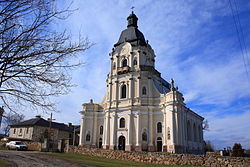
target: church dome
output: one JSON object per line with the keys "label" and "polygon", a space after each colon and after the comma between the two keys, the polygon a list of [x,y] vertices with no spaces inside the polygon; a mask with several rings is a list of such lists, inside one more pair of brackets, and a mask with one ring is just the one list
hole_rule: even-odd
{"label": "church dome", "polygon": [[123,30],[117,43],[114,45],[115,47],[125,42],[127,42],[131,43],[132,46],[146,46],[147,44],[144,37],[143,33],[138,29],[137,23],[138,19],[136,15],[132,12],[128,17],[127,19],[128,21],[127,29]]}

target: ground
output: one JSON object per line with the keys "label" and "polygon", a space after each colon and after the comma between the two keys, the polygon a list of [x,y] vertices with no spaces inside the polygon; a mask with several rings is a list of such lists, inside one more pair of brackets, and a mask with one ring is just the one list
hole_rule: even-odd
{"label": "ground", "polygon": [[[129,161],[113,160],[105,158],[96,157],[85,155],[76,154],[70,153],[46,153],[27,151],[14,151],[0,150],[0,166],[3,167],[8,167],[12,166],[17,167],[67,167],[120,167],[161,167],[181,167],[178,165],[156,165]],[[190,166],[184,166],[187,167],[192,167]]]}
{"label": "ground", "polygon": [[46,154],[42,154],[38,152],[34,152],[14,151],[5,151],[1,150],[0,153],[0,159],[3,160],[7,161],[10,164],[15,167],[59,167],[98,167],[96,166],[91,165],[86,165],[78,163],[70,162],[54,156],[50,156]]}

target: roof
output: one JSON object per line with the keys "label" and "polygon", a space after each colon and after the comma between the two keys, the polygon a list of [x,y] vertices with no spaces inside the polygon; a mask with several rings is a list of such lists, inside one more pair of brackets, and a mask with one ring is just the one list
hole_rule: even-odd
{"label": "roof", "polygon": [[165,94],[169,92],[170,90],[170,84],[168,82],[161,78],[161,81],[155,80],[154,78],[153,82],[158,91],[162,94]]}
{"label": "roof", "polygon": [[128,21],[127,29],[123,30],[117,43],[114,45],[115,47],[125,42],[128,42],[132,44],[130,45],[138,46],[138,45],[142,46],[146,46],[147,44],[144,37],[143,33],[138,29],[137,22],[138,19],[134,13],[132,12],[133,13],[129,15],[127,19]]}
{"label": "roof", "polygon": [[[34,119],[30,119],[16,124],[10,125],[10,127],[14,127],[27,126],[36,126],[34,125],[39,126],[48,127],[50,126],[50,122],[42,118],[32,118]],[[65,131],[72,131],[72,128],[67,125],[62,123],[52,122],[51,124],[51,128],[53,128]]]}

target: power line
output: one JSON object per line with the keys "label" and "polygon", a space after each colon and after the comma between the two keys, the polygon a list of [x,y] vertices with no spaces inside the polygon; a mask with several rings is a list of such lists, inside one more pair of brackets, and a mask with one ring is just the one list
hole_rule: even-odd
{"label": "power line", "polygon": [[246,45],[246,41],[245,40],[243,31],[241,22],[239,16],[239,9],[237,4],[235,0],[234,0],[234,4],[236,8],[236,12],[237,16],[236,14],[239,23],[240,33],[241,33],[243,45],[246,57],[247,63],[247,67],[249,67],[250,65],[248,57],[248,53]]}
{"label": "power line", "polygon": [[[250,80],[247,66],[248,62],[247,53],[246,49],[245,40],[242,45],[241,35],[240,37],[240,31],[242,34],[243,41],[244,39],[243,32],[240,21],[238,12],[237,10],[237,14],[235,14],[234,9],[233,9],[231,0],[229,0],[229,3],[231,10],[234,22],[237,34],[237,35],[239,42],[241,50],[242,55],[245,68],[247,77],[249,83],[250,85]],[[238,13],[237,19],[238,17],[239,26],[241,30],[241,32],[239,29],[237,25],[237,21],[236,16]],[[245,48],[246,58],[245,57],[243,46],[244,44]],[[235,5],[237,9],[236,1],[235,4]],[[247,62],[246,64],[246,60],[247,58]]]}

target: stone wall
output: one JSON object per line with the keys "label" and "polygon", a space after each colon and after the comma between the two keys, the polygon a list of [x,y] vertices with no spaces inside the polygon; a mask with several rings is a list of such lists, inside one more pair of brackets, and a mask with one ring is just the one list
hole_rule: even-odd
{"label": "stone wall", "polygon": [[250,158],[246,157],[224,157],[217,155],[212,154],[204,155],[181,154],[171,154],[167,153],[151,152],[130,152],[116,151],[108,150],[90,149],[79,146],[70,146],[68,152],[88,155],[108,158],[112,159],[125,160],[140,162],[150,163],[154,164],[179,165],[191,165],[195,166],[214,167],[250,167]]}

